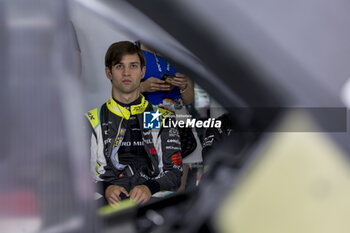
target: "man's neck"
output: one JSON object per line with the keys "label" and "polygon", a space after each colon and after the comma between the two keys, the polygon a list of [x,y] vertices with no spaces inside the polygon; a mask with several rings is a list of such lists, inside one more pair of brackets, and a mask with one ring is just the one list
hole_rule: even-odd
{"label": "man's neck", "polygon": [[127,94],[122,94],[118,92],[112,91],[112,94],[113,98],[120,102],[124,104],[129,104],[136,100],[140,96],[140,92],[138,91],[133,93]]}

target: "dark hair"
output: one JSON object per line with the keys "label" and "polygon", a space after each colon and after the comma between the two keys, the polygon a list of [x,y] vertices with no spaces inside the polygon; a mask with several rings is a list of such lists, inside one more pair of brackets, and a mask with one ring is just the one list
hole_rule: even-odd
{"label": "dark hair", "polygon": [[109,68],[111,70],[114,65],[120,62],[123,56],[127,54],[135,54],[139,55],[141,68],[145,66],[146,64],[145,56],[139,46],[129,41],[119,41],[121,42],[112,43],[114,44],[110,45],[106,53],[105,58],[105,66]]}

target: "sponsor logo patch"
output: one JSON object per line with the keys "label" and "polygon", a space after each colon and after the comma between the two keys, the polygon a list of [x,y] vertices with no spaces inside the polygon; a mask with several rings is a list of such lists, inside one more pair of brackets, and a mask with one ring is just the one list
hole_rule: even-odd
{"label": "sponsor logo patch", "polygon": [[177,154],[173,154],[171,157],[172,163],[175,165],[181,165],[182,161],[181,154],[179,153],[175,153]]}

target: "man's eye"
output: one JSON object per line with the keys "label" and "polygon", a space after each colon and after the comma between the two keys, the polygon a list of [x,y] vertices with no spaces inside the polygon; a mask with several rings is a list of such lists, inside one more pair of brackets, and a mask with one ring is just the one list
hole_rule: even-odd
{"label": "man's eye", "polygon": [[118,64],[114,67],[119,70],[119,69],[123,69],[123,65],[122,64]]}
{"label": "man's eye", "polygon": [[138,68],[138,65],[136,64],[131,64],[131,66],[130,67],[134,69]]}

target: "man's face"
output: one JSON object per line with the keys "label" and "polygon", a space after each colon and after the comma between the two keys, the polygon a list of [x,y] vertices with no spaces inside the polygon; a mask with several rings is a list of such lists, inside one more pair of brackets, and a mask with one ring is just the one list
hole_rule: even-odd
{"label": "man's face", "polygon": [[145,71],[145,67],[141,68],[140,60],[137,54],[127,54],[122,57],[121,61],[113,66],[111,70],[106,66],[106,74],[108,78],[112,81],[112,87],[118,92],[122,94],[130,94],[134,92],[139,88],[141,79],[144,77]]}

